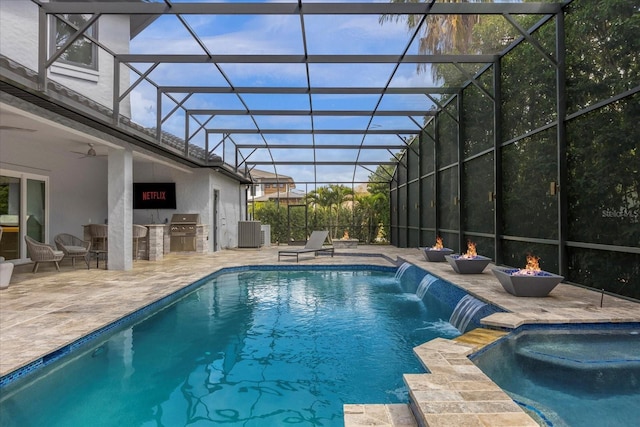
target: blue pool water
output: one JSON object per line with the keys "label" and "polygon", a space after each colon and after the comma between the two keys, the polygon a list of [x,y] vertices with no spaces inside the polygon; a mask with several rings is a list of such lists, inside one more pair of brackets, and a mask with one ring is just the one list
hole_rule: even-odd
{"label": "blue pool water", "polygon": [[272,426],[293,424],[303,426],[343,426],[343,403],[391,403],[408,401],[401,374],[424,371],[412,351],[413,347],[436,337],[455,337],[461,333],[448,322],[452,309],[434,298],[420,298],[414,293],[402,289],[392,270],[380,271],[342,270],[281,270],[255,271],[251,270],[218,275],[180,300],[132,326],[126,326],[39,371],[36,379],[27,377],[3,388],[0,404],[0,426],[94,427],[107,426]]}
{"label": "blue pool water", "polygon": [[583,329],[545,329],[527,330],[512,334],[495,345],[473,356],[472,360],[495,382],[511,395],[522,407],[536,415],[545,425],[557,427],[581,427],[586,426],[601,427],[634,427],[640,425],[640,324],[587,330]]}

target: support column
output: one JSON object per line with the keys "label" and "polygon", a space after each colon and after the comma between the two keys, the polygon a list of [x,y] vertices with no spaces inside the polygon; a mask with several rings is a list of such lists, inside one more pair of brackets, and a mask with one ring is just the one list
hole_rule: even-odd
{"label": "support column", "polygon": [[493,65],[494,106],[493,113],[494,151],[494,188],[493,192],[494,212],[494,262],[498,265],[503,264],[502,237],[502,225],[503,221],[502,212],[503,208],[502,203],[503,198],[502,195],[502,139],[502,104],[501,63],[498,59]]}
{"label": "support column", "polygon": [[459,253],[463,253],[467,246],[464,236],[465,224],[463,220],[464,211],[463,208],[464,199],[462,186],[464,174],[463,175],[464,157],[464,137],[462,124],[463,95],[463,91],[460,91],[457,96],[457,161],[457,194],[458,232],[459,230],[458,243]]}
{"label": "support column", "polygon": [[557,169],[559,186],[557,194],[558,200],[558,273],[564,277],[568,277],[568,252],[567,248],[568,232],[568,194],[567,190],[568,174],[567,148],[566,133],[566,122],[565,124],[567,106],[566,93],[566,64],[565,59],[566,53],[565,38],[564,15],[563,11],[556,14],[556,49],[557,67],[556,71],[557,99],[557,160],[558,164]]}
{"label": "support column", "polygon": [[130,149],[110,150],[108,158],[108,253],[108,270],[131,270],[133,266],[132,221],[132,196],[133,172],[132,153]]}

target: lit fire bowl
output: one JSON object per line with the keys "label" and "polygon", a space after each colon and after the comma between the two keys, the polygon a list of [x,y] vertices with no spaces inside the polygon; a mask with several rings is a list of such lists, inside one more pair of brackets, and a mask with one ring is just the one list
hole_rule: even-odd
{"label": "lit fire bowl", "polygon": [[522,297],[546,297],[565,277],[542,271],[530,274],[513,274],[520,271],[520,269],[512,269],[496,267],[492,269],[493,273],[497,277],[505,291],[515,296]]}
{"label": "lit fire bowl", "polygon": [[444,257],[449,263],[455,272],[461,274],[481,274],[492,259],[479,255],[476,255],[472,257],[465,257],[461,255],[448,255]]}
{"label": "lit fire bowl", "polygon": [[430,262],[445,262],[445,255],[451,255],[453,252],[453,250],[448,248],[436,249],[429,247],[424,247],[426,248],[421,248],[423,252],[425,259]]}

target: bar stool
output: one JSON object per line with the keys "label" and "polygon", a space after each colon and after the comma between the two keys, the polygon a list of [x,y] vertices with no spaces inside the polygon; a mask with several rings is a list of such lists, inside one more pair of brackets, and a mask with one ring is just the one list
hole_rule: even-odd
{"label": "bar stool", "polygon": [[147,234],[147,227],[140,225],[138,225],[134,224],[133,227],[132,234],[134,242],[134,259],[137,260],[139,259],[138,245],[140,237],[141,238],[145,238]]}
{"label": "bar stool", "polygon": [[108,226],[103,224],[89,224],[89,231],[91,238],[92,247],[97,250],[107,251]]}

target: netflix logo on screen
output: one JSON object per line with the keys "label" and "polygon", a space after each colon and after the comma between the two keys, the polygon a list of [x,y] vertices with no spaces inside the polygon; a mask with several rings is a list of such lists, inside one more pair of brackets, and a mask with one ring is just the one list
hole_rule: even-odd
{"label": "netflix logo on screen", "polygon": [[176,196],[175,183],[133,183],[133,209],[176,209]]}

